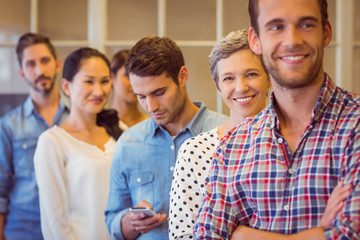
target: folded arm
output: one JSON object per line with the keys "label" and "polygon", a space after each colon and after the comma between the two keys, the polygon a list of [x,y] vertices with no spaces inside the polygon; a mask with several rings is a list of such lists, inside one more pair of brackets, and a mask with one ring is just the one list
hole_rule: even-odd
{"label": "folded arm", "polygon": [[351,191],[351,183],[344,186],[342,180],[334,189],[327,203],[326,209],[324,214],[320,222],[320,227],[309,229],[296,234],[289,235],[274,233],[258,230],[248,227],[240,225],[236,229],[231,237],[231,240],[256,240],[260,239],[273,240],[298,240],[317,239],[321,240],[325,239],[324,228],[330,228],[337,215],[341,210],[344,205],[345,199],[350,195]]}

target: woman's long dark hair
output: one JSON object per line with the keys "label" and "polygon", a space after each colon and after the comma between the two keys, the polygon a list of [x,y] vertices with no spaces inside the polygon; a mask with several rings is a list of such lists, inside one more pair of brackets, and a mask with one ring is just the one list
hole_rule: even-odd
{"label": "woman's long dark hair", "polygon": [[[85,47],[74,51],[69,55],[67,57],[64,63],[63,72],[63,76],[68,82],[72,82],[74,77],[79,70],[83,61],[90,58],[94,57],[101,58],[105,62],[109,69],[109,76],[110,74],[110,64],[108,60],[105,55],[95,49]],[[116,110],[103,110],[97,114],[96,124],[105,128],[106,132],[115,139],[118,139],[122,132],[119,126],[119,119]]]}
{"label": "woman's long dark hair", "polygon": [[105,109],[98,113],[97,115],[96,124],[105,128],[108,134],[110,135],[116,140],[119,138],[123,131],[119,126],[119,120],[117,111],[113,109]]}

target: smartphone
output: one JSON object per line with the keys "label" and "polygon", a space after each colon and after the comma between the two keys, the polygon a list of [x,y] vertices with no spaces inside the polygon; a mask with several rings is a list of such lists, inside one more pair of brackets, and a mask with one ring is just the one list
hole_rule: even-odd
{"label": "smartphone", "polygon": [[143,213],[146,215],[144,216],[151,217],[156,215],[156,214],[153,210],[147,207],[137,207],[133,208],[129,208],[131,209],[129,211],[137,214],[139,213]]}

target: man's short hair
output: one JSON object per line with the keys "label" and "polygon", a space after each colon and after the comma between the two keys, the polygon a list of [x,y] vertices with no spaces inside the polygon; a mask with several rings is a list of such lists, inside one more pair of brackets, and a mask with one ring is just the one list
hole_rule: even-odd
{"label": "man's short hair", "polygon": [[54,47],[51,43],[49,38],[40,34],[37,34],[29,32],[24,34],[19,38],[16,48],[16,52],[18,60],[21,68],[22,64],[23,56],[23,51],[28,47],[37,44],[45,44],[54,58],[57,59],[56,52]]}
{"label": "man's short hair", "polygon": [[181,67],[185,65],[184,58],[181,50],[174,41],[166,37],[149,36],[142,39],[137,42],[132,48],[129,55],[128,61],[125,66],[127,75],[134,74],[141,77],[150,76],[158,76],[165,72],[168,76],[172,78],[174,82],[178,85],[178,74]]}
{"label": "man's short hair", "polygon": [[[258,36],[259,34],[259,28],[257,20],[258,18],[259,13],[258,2],[260,0],[249,0],[248,9],[248,10],[250,17],[251,26],[255,31]],[[322,19],[322,24],[324,27],[328,19],[328,14],[327,9],[328,3],[327,5],[327,0],[317,0],[319,5]]]}

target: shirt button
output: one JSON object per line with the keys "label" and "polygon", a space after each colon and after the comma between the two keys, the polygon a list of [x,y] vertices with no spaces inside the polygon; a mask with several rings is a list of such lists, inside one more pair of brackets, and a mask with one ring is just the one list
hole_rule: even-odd
{"label": "shirt button", "polygon": [[284,208],[285,211],[288,211],[289,209],[289,205],[285,205]]}
{"label": "shirt button", "polygon": [[292,174],[296,171],[292,168],[291,168],[288,170],[290,174]]}
{"label": "shirt button", "polygon": [[22,144],[22,148],[25,149],[27,149],[27,144],[23,143],[25,144]]}
{"label": "shirt button", "polygon": [[174,145],[171,145],[170,149],[173,150],[174,150]]}
{"label": "shirt button", "polygon": [[308,128],[312,129],[313,127],[313,125],[309,125],[311,126]]}
{"label": "shirt button", "polygon": [[174,167],[172,165],[170,168],[170,171],[174,171]]}
{"label": "shirt button", "polygon": [[137,178],[137,182],[140,183],[141,182],[141,178]]}
{"label": "shirt button", "polygon": [[283,139],[282,138],[278,138],[278,140],[277,140],[279,144],[282,144],[283,143]]}

